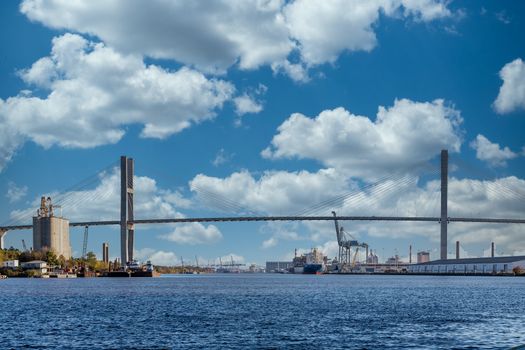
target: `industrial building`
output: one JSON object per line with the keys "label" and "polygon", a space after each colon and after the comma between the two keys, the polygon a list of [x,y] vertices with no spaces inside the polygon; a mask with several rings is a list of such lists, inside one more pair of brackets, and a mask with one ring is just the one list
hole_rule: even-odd
{"label": "industrial building", "polygon": [[7,268],[14,269],[19,267],[19,260],[7,260],[2,262],[1,265],[2,268]]}
{"label": "industrial building", "polygon": [[472,258],[437,260],[419,264],[411,265],[407,268],[409,273],[434,274],[513,274],[514,269],[525,269],[525,256],[506,256],[504,257],[494,257]]}
{"label": "industrial building", "polygon": [[41,205],[37,212],[37,216],[33,217],[33,249],[37,251],[44,251],[48,250],[52,251],[58,256],[62,256],[66,259],[71,259],[71,250],[69,234],[69,221],[63,217],[55,216],[54,210],[55,208],[52,204],[50,197],[41,197]]}
{"label": "industrial building", "polygon": [[21,263],[21,267],[25,270],[36,270],[43,274],[47,273],[48,269],[47,262],[39,260],[35,260],[33,261],[32,261]]}
{"label": "industrial building", "polygon": [[430,253],[427,251],[421,251],[417,253],[417,262],[418,264],[425,263],[430,261]]}
{"label": "industrial building", "polygon": [[266,264],[266,272],[278,272],[286,270],[293,268],[293,262],[289,261],[267,261]]}

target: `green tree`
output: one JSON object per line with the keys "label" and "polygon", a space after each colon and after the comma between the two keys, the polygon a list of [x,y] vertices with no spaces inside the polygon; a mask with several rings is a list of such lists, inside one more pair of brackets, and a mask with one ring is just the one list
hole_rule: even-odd
{"label": "green tree", "polygon": [[93,271],[96,269],[97,265],[97,261],[95,253],[94,253],[90,251],[86,254],[86,258],[85,263],[88,268]]}
{"label": "green tree", "polygon": [[58,261],[61,268],[65,268],[66,266],[66,260],[64,256],[62,255],[61,254],[58,258]]}
{"label": "green tree", "polygon": [[56,266],[60,264],[60,263],[58,258],[54,252],[50,250],[45,253],[45,255],[44,260],[49,264],[47,265]]}

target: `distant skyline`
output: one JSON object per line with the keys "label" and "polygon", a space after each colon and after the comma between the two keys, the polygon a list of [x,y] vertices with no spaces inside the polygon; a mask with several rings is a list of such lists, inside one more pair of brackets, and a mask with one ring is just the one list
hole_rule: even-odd
{"label": "distant skyline", "polygon": [[[353,201],[332,201],[334,208],[315,215],[329,215],[332,209],[340,215],[439,216],[439,178],[435,171],[441,149],[450,150],[449,216],[524,217],[525,204],[525,3],[517,1],[374,0],[370,1],[208,1],[90,2],[28,0],[1,2],[0,109],[0,226],[31,207],[36,214],[40,195],[62,196],[77,183],[105,168],[99,179],[69,196],[72,204],[61,209],[70,221],[119,219],[119,177],[117,162],[122,154],[135,159],[136,217],[228,216],[249,213],[264,215],[294,214],[348,192],[360,192]],[[247,263],[291,259],[296,247],[301,253],[317,246],[332,258],[338,252],[333,222],[295,223],[237,223],[137,226],[135,239],[136,257],[165,265],[196,260],[206,263],[221,257]],[[409,245],[416,251],[430,249],[433,260],[439,257],[439,225],[423,223],[343,223],[344,228],[373,249],[382,260],[396,254],[406,259]],[[454,242],[460,239],[464,257],[487,254],[493,240],[498,254],[525,255],[525,229],[524,225],[449,224],[449,253],[454,257]],[[89,248],[101,258],[102,242],[110,242],[110,258],[119,257],[119,227],[90,227]],[[22,248],[22,238],[31,246],[31,231],[8,232],[5,245]],[[83,228],[71,228],[72,254],[81,255]],[[379,180],[375,193],[366,190],[366,186]]]}

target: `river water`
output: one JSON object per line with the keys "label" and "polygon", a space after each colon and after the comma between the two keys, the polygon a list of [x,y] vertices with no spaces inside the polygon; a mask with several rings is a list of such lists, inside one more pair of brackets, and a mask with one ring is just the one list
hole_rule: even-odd
{"label": "river water", "polygon": [[65,349],[107,349],[121,348],[144,349],[188,348],[217,349],[285,348],[300,349],[440,349],[505,349],[525,344],[525,278],[500,277],[331,275],[211,274],[167,276],[159,278],[95,278],[63,280],[9,279],[0,281],[1,308],[0,313],[0,348]]}

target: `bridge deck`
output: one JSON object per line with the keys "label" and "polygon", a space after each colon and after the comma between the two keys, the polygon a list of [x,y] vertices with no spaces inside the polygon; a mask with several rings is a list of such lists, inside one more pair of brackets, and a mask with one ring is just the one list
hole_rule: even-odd
{"label": "bridge deck", "polygon": [[[242,217],[209,217],[187,218],[144,219],[137,219],[129,223],[138,224],[155,224],[178,223],[207,222],[240,222],[281,221],[334,221],[334,216],[248,216]],[[417,222],[441,222],[440,217],[403,217],[381,216],[336,216],[339,221],[394,221]],[[475,218],[449,217],[447,221],[452,222],[487,223],[498,223],[525,224],[525,219],[509,219],[487,218]],[[99,221],[71,222],[69,226],[90,226],[113,225],[120,225],[120,221],[115,220],[109,221]],[[32,229],[32,225],[14,225],[10,226],[0,226],[0,231],[4,231]]]}

